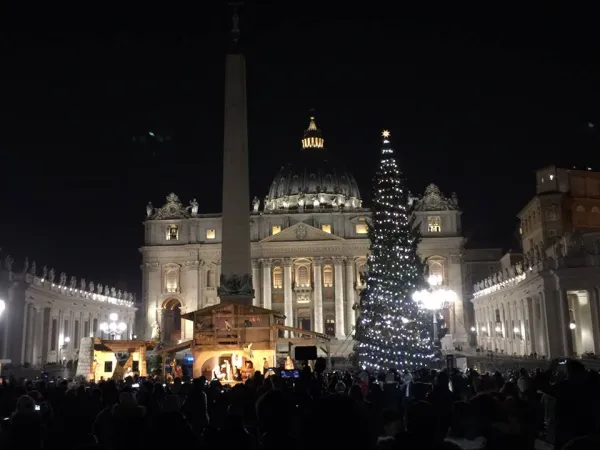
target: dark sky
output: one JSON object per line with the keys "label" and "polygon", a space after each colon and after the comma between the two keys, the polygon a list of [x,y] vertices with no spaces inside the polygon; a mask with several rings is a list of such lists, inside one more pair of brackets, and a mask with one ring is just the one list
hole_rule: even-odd
{"label": "dark sky", "polygon": [[[333,154],[347,163],[368,199],[371,179],[378,162],[381,128],[389,128],[411,191],[420,192],[432,181],[448,194],[455,190],[462,202],[464,229],[480,244],[506,243],[515,229],[515,216],[534,192],[533,169],[552,163],[600,168],[597,131],[587,123],[600,123],[599,97],[598,29],[591,11],[552,10],[548,5],[536,10],[436,10],[432,3],[422,12],[373,2],[327,10],[318,4],[307,1],[246,4],[243,20],[247,58],[251,193],[263,198],[279,166],[296,157],[310,107],[316,109],[318,123]],[[226,4],[175,10],[162,1],[156,10],[143,3],[133,10],[78,11],[57,9],[14,11],[0,29],[0,147],[1,169],[0,246],[20,260],[25,256],[69,274],[106,283],[126,282],[131,290],[139,290],[141,276],[139,268],[146,202],[161,206],[167,193],[175,191],[186,204],[195,196],[203,213],[220,211],[224,57],[229,20]],[[170,141],[135,144],[131,140],[150,131],[171,137]]]}

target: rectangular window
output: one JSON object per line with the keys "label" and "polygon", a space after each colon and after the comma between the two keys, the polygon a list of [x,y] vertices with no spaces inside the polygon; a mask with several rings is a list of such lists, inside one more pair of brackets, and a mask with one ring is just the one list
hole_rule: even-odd
{"label": "rectangular window", "polygon": [[64,343],[64,338],[69,337],[70,337],[69,328],[69,322],[68,320],[64,320],[63,335],[63,341]]}
{"label": "rectangular window", "polygon": [[89,321],[84,321],[84,332],[83,337],[90,337],[90,326]]}
{"label": "rectangular window", "polygon": [[214,229],[207,229],[206,232],[206,238],[207,240],[211,240],[216,239],[216,230]]}
{"label": "rectangular window", "polygon": [[273,278],[273,288],[276,289],[282,289],[283,287],[283,273],[281,267],[274,267],[273,270],[272,274]]}
{"label": "rectangular window", "polygon": [[79,333],[79,321],[76,320],[74,324],[74,348],[79,348],[79,338],[80,340]]}
{"label": "rectangular window", "polygon": [[113,371],[113,362],[111,361],[105,361],[104,366],[104,372],[107,373],[107,372],[112,373]]}
{"label": "rectangular window", "polygon": [[332,232],[330,224],[324,224],[322,225],[321,226],[321,230],[327,233],[331,233]]}
{"label": "rectangular window", "polygon": [[133,361],[132,364],[132,370],[134,373],[138,373],[139,371],[139,361]]}
{"label": "rectangular window", "polygon": [[98,327],[98,319],[96,318],[94,318],[92,324],[92,333],[95,335],[97,331]]}
{"label": "rectangular window", "polygon": [[281,232],[281,226],[277,225],[273,225],[272,228],[272,235],[275,235]]}
{"label": "rectangular window", "polygon": [[166,240],[178,240],[178,226],[176,225],[169,225],[167,228],[166,236]]}
{"label": "rectangular window", "polygon": [[367,224],[363,223],[359,223],[355,225],[355,230],[356,234],[367,234],[368,230]]}
{"label": "rectangular window", "polygon": [[441,232],[441,217],[439,216],[428,216],[427,221],[428,219],[428,232]]}
{"label": "rectangular window", "polygon": [[51,328],[51,344],[50,348],[51,352],[56,350],[57,336],[57,319],[52,319]]}

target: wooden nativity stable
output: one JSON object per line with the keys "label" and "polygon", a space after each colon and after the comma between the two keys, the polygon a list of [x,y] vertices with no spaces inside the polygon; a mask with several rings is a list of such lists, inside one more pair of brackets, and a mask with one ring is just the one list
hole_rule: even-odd
{"label": "wooden nativity stable", "polygon": [[209,380],[216,377],[226,381],[242,381],[253,375],[256,370],[263,371],[265,364],[272,368],[275,364],[278,333],[278,326],[282,324],[285,316],[277,312],[256,306],[224,302],[186,314],[181,317],[194,322],[194,338],[191,344],[191,350],[194,359],[193,368],[193,378],[204,376]]}

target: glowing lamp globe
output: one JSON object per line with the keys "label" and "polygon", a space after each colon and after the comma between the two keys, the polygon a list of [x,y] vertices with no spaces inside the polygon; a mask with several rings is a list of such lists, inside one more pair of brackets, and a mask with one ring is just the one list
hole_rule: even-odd
{"label": "glowing lamp globe", "polygon": [[117,327],[119,328],[117,329],[121,332],[125,331],[127,327],[127,324],[124,322],[120,322]]}
{"label": "glowing lamp globe", "polygon": [[117,321],[118,319],[118,315],[116,313],[112,313],[109,315],[109,319],[112,321]]}

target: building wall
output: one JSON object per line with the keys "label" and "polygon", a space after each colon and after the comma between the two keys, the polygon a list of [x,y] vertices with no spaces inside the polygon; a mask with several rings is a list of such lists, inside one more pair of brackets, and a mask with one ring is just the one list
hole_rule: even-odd
{"label": "building wall", "polygon": [[477,342],[485,350],[496,351],[510,355],[543,355],[549,358],[565,357],[600,352],[599,280],[600,276],[600,242],[597,235],[583,236],[576,234],[568,234],[542,255],[540,259],[521,262],[476,284],[474,302]]}
{"label": "building wall", "polygon": [[[118,316],[118,321],[126,322],[127,328],[123,335],[128,336],[134,330],[136,309],[129,295],[125,298],[122,292],[105,295],[82,289],[82,284],[73,279],[69,284],[42,278],[29,273],[16,273],[6,267],[0,272],[0,297],[6,300],[6,309],[0,318],[0,359],[9,359],[16,364],[28,363],[35,366],[77,359],[81,337],[90,336],[103,337],[99,327],[100,323],[109,321],[109,316],[115,312]],[[67,336],[71,342],[66,342]]]}
{"label": "building wall", "polygon": [[[368,214],[348,214],[340,213],[323,215],[293,214],[251,215],[253,281],[255,290],[254,304],[286,313],[286,325],[332,333],[342,340],[351,335],[355,322],[355,308],[361,288],[360,271],[364,271],[369,245],[365,233]],[[196,218],[177,221],[182,230],[188,228],[188,221],[194,221],[193,228],[215,230],[215,239],[202,243],[177,240],[177,245],[158,245],[167,229],[161,220],[148,223],[150,241],[141,250],[143,257],[143,293],[146,309],[145,334],[150,337],[158,328],[165,330],[165,309],[173,300],[178,301],[183,314],[218,302],[217,292],[220,276],[220,223],[212,218]],[[191,339],[192,330],[184,326],[179,340]],[[349,237],[345,239],[336,233]]]}
{"label": "building wall", "polygon": [[[282,312],[286,315],[286,326],[308,327],[314,331],[333,335],[340,340],[346,340],[353,333],[360,293],[364,286],[360,275],[365,272],[369,245],[366,232],[370,214],[368,210],[358,208],[348,212],[336,211],[312,212],[254,212],[249,215],[253,279],[256,305]],[[144,316],[138,333],[148,338],[164,332],[170,321],[165,319],[171,305],[177,303],[184,314],[218,302],[217,291],[220,277],[221,219],[218,215],[200,215],[182,205],[173,193],[162,208],[147,210],[150,218],[145,224],[146,244],[140,250],[142,254]],[[459,211],[430,201],[440,191],[430,187],[423,197],[413,200],[427,205],[427,211],[417,213],[416,222],[421,228],[423,237],[418,252],[420,257],[443,268],[444,283],[458,294],[459,300],[448,312],[451,331],[459,343],[465,342],[473,321],[465,307],[465,295],[471,288],[465,288],[464,242]],[[429,231],[428,218],[432,215],[440,218],[440,231]],[[193,329],[183,324],[179,340],[191,339]],[[346,351],[352,351],[352,345],[348,345]]]}

